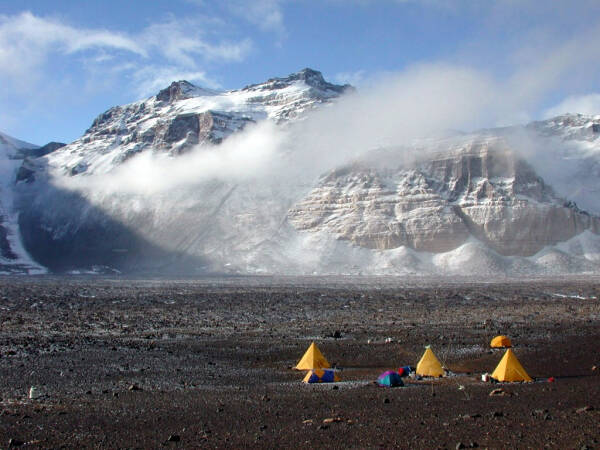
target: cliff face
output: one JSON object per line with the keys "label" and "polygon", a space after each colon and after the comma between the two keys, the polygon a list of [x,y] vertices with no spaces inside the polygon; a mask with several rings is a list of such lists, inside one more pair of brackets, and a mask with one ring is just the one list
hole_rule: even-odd
{"label": "cliff face", "polygon": [[[447,142],[448,151],[441,153],[434,151],[408,165],[381,167],[381,162],[370,166],[368,161],[330,173],[321,179],[318,185],[289,211],[289,219],[295,228],[307,232],[324,231],[363,247],[383,250],[406,246],[421,251],[440,253],[452,250],[463,244],[470,237],[474,237],[502,255],[531,256],[546,246],[567,240],[587,229],[596,232],[599,224],[598,220],[557,196],[534,171],[528,163],[516,156],[502,138],[472,138],[459,145],[451,141]],[[445,144],[438,142],[436,148]]]}

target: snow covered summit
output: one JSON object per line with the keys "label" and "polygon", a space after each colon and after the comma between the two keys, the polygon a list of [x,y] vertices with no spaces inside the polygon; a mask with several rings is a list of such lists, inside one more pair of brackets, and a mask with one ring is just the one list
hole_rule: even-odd
{"label": "snow covered summit", "polygon": [[83,173],[106,173],[136,154],[148,150],[178,154],[185,152],[194,146],[219,143],[248,124],[267,119],[279,123],[300,119],[310,110],[323,103],[329,102],[352,88],[348,85],[341,86],[326,82],[320,72],[308,68],[285,77],[271,79],[263,83],[248,86],[242,89],[222,92],[200,88],[184,80],[174,82],[155,96],[123,106],[116,106],[99,115],[82,137],[48,156],[48,165],[64,174],[75,175]]}

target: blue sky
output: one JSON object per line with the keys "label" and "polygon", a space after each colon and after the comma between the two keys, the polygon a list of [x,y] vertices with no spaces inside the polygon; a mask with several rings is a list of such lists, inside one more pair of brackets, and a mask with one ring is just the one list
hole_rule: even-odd
{"label": "blue sky", "polygon": [[448,64],[475,69],[527,99],[507,115],[506,121],[530,120],[566,110],[600,114],[599,76],[600,72],[600,1],[466,0],[169,0],[138,1],[108,0],[3,0],[0,4],[0,131],[40,145],[52,140],[69,142],[82,135],[95,117],[108,108],[152,95],[175,79],[187,79],[201,86],[230,90],[309,67],[322,71],[327,79],[337,82],[348,82],[364,88],[391,74],[400,74],[421,64]]}

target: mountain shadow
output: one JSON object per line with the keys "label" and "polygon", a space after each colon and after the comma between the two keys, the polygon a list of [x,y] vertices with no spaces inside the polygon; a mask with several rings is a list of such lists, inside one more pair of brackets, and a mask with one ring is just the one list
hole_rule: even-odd
{"label": "mountain shadow", "polygon": [[19,183],[18,190],[19,225],[24,247],[35,260],[49,269],[53,273],[62,274],[72,271],[91,270],[95,272],[155,275],[202,275],[211,274],[208,263],[203,258],[166,250],[147,240],[132,228],[128,227],[92,204],[80,194],[59,188],[43,181],[38,180],[28,183]]}

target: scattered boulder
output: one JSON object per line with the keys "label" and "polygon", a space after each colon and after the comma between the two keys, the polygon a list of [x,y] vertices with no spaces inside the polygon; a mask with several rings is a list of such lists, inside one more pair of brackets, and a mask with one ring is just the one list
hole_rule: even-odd
{"label": "scattered boulder", "polygon": [[344,420],[340,417],[336,417],[334,418],[327,418],[323,420],[323,423],[326,424],[341,422]]}
{"label": "scattered boulder", "polygon": [[9,447],[18,447],[24,445],[24,442],[18,439],[14,438],[10,438],[8,443]]}
{"label": "scattered boulder", "polygon": [[497,389],[493,389],[490,393],[489,396],[512,396],[512,393],[510,393],[501,388],[495,388]]}

